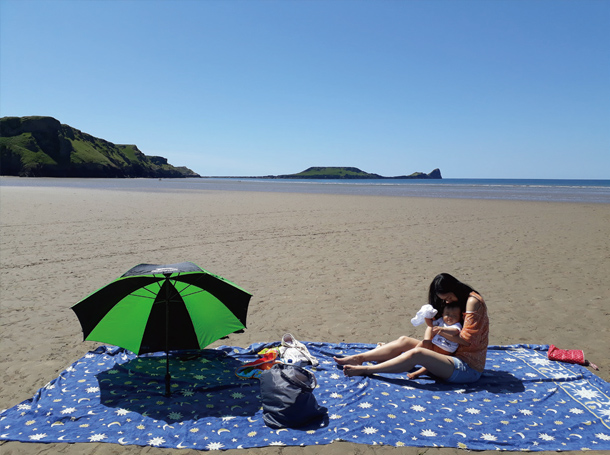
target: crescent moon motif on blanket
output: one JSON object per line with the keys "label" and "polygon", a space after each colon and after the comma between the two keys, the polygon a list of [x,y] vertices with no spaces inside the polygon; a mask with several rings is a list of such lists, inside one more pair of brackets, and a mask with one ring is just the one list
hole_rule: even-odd
{"label": "crescent moon motif on blanket", "polygon": [[217,434],[221,434],[223,432],[230,432],[230,430],[222,428],[218,430],[217,433]]}
{"label": "crescent moon motif on blanket", "polygon": [[582,436],[577,434],[569,434],[569,436],[575,436],[579,438],[580,439],[582,439]]}
{"label": "crescent moon motif on blanket", "polygon": [[119,438],[118,441],[121,445],[125,445],[127,443],[124,440],[123,436],[122,438]]}
{"label": "crescent moon motif on blanket", "polygon": [[276,430],[276,435],[277,435],[282,431],[288,431],[288,429],[284,428]]}
{"label": "crescent moon motif on blanket", "polygon": [[402,431],[403,434],[407,432],[407,430],[399,427],[398,427],[396,428],[394,429],[396,430],[398,430]]}
{"label": "crescent moon motif on blanket", "polygon": [[121,423],[117,421],[113,422],[112,422],[106,426],[109,428],[111,426],[116,424],[117,425],[121,426]]}
{"label": "crescent moon motif on blanket", "polygon": [[461,432],[456,432],[453,434],[456,434],[461,436],[465,438],[468,436],[465,433]]}
{"label": "crescent moon motif on blanket", "polygon": [[420,422],[424,422],[427,420],[424,418],[420,419],[415,419],[415,421]]}
{"label": "crescent moon motif on blanket", "polygon": [[251,423],[252,423],[258,420],[259,419],[253,419],[252,417],[248,417],[247,420]]}
{"label": "crescent moon motif on blanket", "polygon": [[479,420],[477,423],[473,423],[473,425],[478,425],[476,426],[484,425],[482,424],[484,423]]}
{"label": "crescent moon motif on blanket", "polygon": [[87,400],[85,401],[90,401],[90,399],[85,397],[86,398],[80,398],[78,401],[78,403],[82,403],[80,402]]}
{"label": "crescent moon motif on blanket", "polygon": [[524,438],[525,440],[525,435],[524,434],[519,432],[520,433],[516,433],[516,434],[521,436],[523,440]]}
{"label": "crescent moon motif on blanket", "polygon": [[172,429],[174,429],[174,427],[168,424],[164,424],[162,428],[164,429],[162,430],[166,430],[166,427],[168,427]]}
{"label": "crescent moon motif on blanket", "polygon": [[398,408],[398,405],[394,403],[389,402],[389,403],[386,404],[396,407],[394,408]]}

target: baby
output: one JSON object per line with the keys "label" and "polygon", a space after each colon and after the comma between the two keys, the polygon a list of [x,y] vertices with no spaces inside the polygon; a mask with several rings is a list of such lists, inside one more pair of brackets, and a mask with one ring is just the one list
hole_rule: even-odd
{"label": "baby", "polygon": [[[427,327],[425,332],[424,339],[420,344],[421,347],[425,347],[439,353],[446,355],[450,355],[454,353],[460,344],[467,345],[464,340],[459,340],[460,332],[462,328],[462,316],[460,306],[449,304],[444,307],[442,317],[432,322],[432,325]],[[414,379],[426,373],[427,368],[420,368],[419,370],[407,374],[407,378]]]}

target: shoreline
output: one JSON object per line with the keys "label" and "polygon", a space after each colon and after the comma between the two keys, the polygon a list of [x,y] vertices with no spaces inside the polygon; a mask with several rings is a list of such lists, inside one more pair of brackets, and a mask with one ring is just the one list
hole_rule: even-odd
{"label": "shoreline", "polygon": [[111,179],[0,177],[0,188],[13,187],[57,187],[123,191],[166,192],[195,191],[193,192],[219,191],[319,194],[327,194],[359,196],[414,197],[421,198],[530,201],[610,204],[610,180],[494,179],[465,179],[417,180],[395,183],[386,180],[316,179],[293,180],[248,179],[231,178],[223,179],[206,178],[188,179]]}
{"label": "shoreline", "polygon": [[[610,356],[603,340],[609,339],[607,274],[610,269],[610,245],[607,239],[610,211],[607,204],[284,193],[237,191],[170,191],[153,193],[72,188],[2,186],[0,192],[2,295],[0,360],[4,366],[0,383],[0,408],[11,407],[28,398],[70,364],[101,343],[83,342],[81,329],[70,306],[139,263],[171,263],[189,260],[230,280],[252,293],[246,332],[213,343],[210,347],[229,345],[245,347],[256,342],[278,341],[287,331],[302,341],[383,343],[404,335],[421,338],[423,330],[410,324],[410,319],[425,300],[429,283],[438,272],[449,272],[478,290],[488,303],[491,322],[490,344],[553,344],[563,349],[584,349],[586,357],[601,367],[595,374],[610,382]],[[49,445],[9,442],[1,445],[3,453],[32,454],[54,449],[72,453],[113,453],[119,448],[112,444]],[[383,453],[399,449],[335,443],[321,447],[248,449],[254,454],[305,453]],[[124,446],[120,453],[179,453],[173,450]],[[450,454],[459,449],[430,449],[431,453]],[[417,454],[422,450],[410,446],[399,453]]]}

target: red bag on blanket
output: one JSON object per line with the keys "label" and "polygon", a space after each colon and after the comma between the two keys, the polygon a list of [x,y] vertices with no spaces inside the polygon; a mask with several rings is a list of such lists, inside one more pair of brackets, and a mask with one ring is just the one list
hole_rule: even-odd
{"label": "red bag on blanket", "polygon": [[580,350],[566,350],[560,349],[553,345],[550,345],[548,351],[548,360],[559,361],[570,363],[577,364],[585,366],[590,366],[597,370],[598,370],[598,367],[586,360],[584,355],[584,351]]}

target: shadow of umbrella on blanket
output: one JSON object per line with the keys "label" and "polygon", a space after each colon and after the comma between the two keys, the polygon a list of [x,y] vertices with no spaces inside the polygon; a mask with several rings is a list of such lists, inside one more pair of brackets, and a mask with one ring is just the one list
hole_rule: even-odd
{"label": "shadow of umbrella on blanket", "polygon": [[169,350],[181,350],[202,349],[222,337],[246,327],[246,316],[251,295],[228,280],[204,270],[190,262],[167,265],[143,264],[135,266],[119,278],[80,301],[72,307],[81,324],[85,340],[102,342],[122,347],[136,354],[165,351],[166,356],[165,395],[170,396]]}

